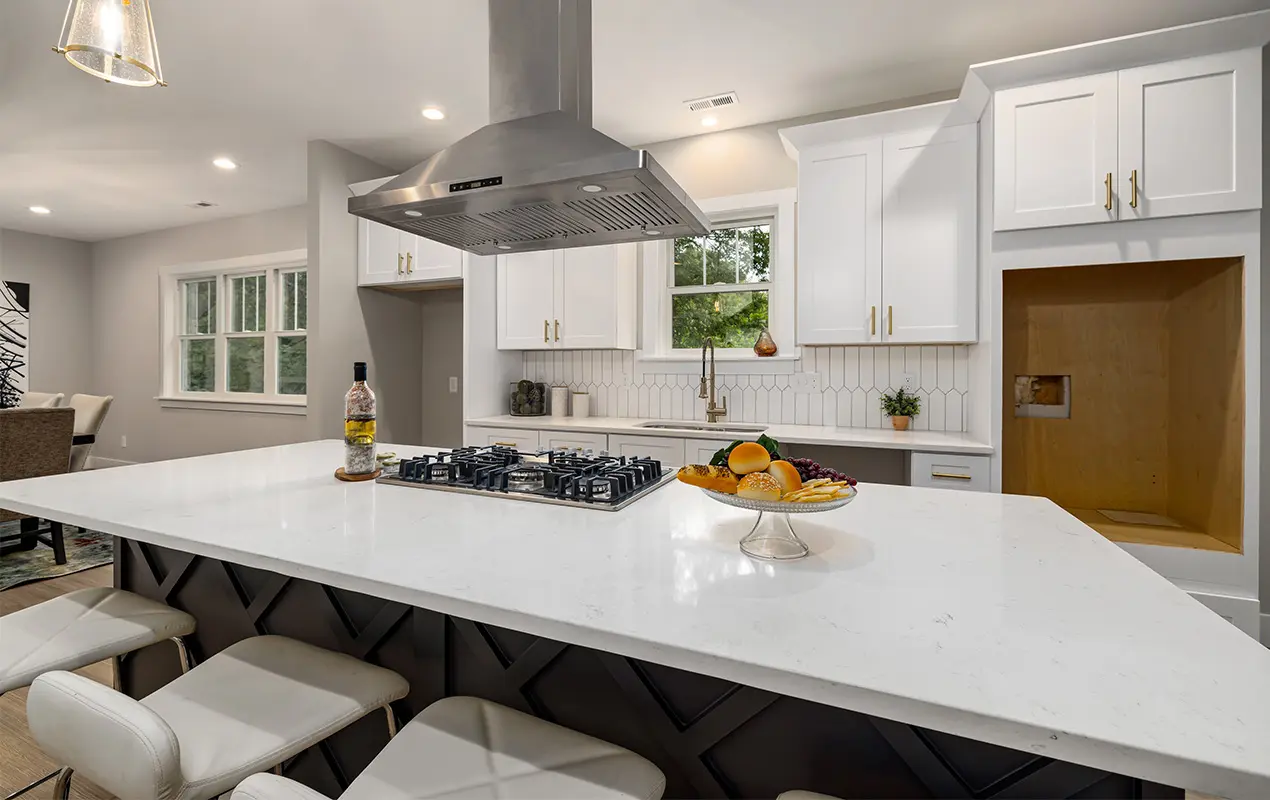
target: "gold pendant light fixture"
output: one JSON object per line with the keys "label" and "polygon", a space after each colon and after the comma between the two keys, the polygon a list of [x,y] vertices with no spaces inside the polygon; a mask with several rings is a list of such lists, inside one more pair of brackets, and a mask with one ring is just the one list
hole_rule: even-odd
{"label": "gold pendant light fixture", "polygon": [[54,50],[64,55],[73,66],[109,82],[135,86],[166,86],[162,76],[156,39],[148,0],[70,0],[60,39]]}

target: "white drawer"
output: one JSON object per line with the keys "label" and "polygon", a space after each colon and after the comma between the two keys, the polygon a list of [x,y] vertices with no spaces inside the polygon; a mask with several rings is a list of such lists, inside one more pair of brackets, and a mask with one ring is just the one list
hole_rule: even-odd
{"label": "white drawer", "polygon": [[609,436],[609,450],[612,455],[634,457],[647,457],[659,460],[663,467],[676,470],[684,464],[685,439],[677,438],[615,434]]}
{"label": "white drawer", "polygon": [[498,445],[511,447],[531,453],[539,450],[539,431],[527,429],[494,428],[467,426],[466,431],[465,441],[468,446],[483,446]]}
{"label": "white drawer", "polygon": [[990,490],[990,480],[989,457],[984,456],[935,453],[912,452],[910,460],[910,484],[915,487],[927,487],[953,489],[985,492]]}
{"label": "white drawer", "polygon": [[718,440],[685,438],[685,464],[709,464],[715,453],[721,449],[725,448],[737,439],[722,439]]}
{"label": "white drawer", "polygon": [[539,431],[539,445],[542,450],[591,450],[595,456],[608,449],[608,436],[604,434],[594,434],[578,432],[567,432]]}

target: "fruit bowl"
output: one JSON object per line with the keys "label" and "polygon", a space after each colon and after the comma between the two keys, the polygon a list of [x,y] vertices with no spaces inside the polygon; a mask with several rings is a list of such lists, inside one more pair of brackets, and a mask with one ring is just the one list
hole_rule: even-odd
{"label": "fruit bowl", "polygon": [[752,511],[758,511],[759,515],[749,533],[740,540],[740,549],[747,555],[760,560],[794,560],[805,557],[809,552],[808,546],[796,535],[787,515],[824,512],[843,507],[853,501],[858,495],[858,489],[849,486],[850,492],[847,496],[823,502],[796,502],[755,500],[706,489],[701,489],[709,498],[726,505]]}

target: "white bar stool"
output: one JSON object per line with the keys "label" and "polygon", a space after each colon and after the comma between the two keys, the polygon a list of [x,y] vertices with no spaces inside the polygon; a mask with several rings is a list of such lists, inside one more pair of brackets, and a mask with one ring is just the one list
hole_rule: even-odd
{"label": "white bar stool", "polygon": [[[176,644],[183,673],[191,666],[182,638],[195,630],[195,619],[186,613],[127,591],[102,587],[82,589],[0,617],[0,695],[28,685],[40,675],[51,670],[75,670],[108,658],[121,656],[170,639]],[[4,798],[10,800],[57,776],[54,772]]]}
{"label": "white bar stool", "polygon": [[[408,724],[353,782],[338,800],[427,800],[431,798],[497,798],[508,800],[535,798],[571,799],[626,798],[657,800],[665,790],[665,777],[655,765],[629,750],[491,702],[471,697],[451,697],[433,703]],[[230,800],[327,800],[323,796],[292,780],[263,774],[250,777],[236,788]]]}
{"label": "white bar stool", "polygon": [[132,800],[208,800],[228,791],[250,774],[275,767],[376,709],[387,709],[391,735],[394,725],[390,703],[407,695],[409,686],[399,674],[356,659],[279,636],[259,636],[236,643],[140,701],[68,672],[51,672],[36,678],[28,696],[28,724],[35,740],[46,752],[66,765],[53,794],[62,800],[68,797],[70,773],[79,772],[115,796]]}

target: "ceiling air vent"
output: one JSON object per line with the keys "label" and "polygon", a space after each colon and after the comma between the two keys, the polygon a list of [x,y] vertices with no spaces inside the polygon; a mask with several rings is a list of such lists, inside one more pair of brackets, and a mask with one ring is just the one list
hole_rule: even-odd
{"label": "ceiling air vent", "polygon": [[188,203],[188,207],[196,209],[203,209],[215,207],[219,204],[206,201],[199,201],[189,204]]}
{"label": "ceiling air vent", "polygon": [[690,111],[697,112],[717,108],[735,105],[739,103],[739,98],[735,92],[729,92],[706,97],[684,101],[684,103]]}

